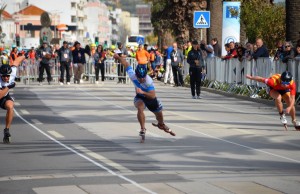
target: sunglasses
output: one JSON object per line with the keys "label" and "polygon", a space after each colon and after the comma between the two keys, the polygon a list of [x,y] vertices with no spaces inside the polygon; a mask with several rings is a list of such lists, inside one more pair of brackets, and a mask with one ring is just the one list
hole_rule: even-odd
{"label": "sunglasses", "polygon": [[291,82],[286,82],[282,81],[281,84],[284,85],[289,85],[290,83]]}
{"label": "sunglasses", "polygon": [[10,75],[1,75],[1,77],[10,77]]}
{"label": "sunglasses", "polygon": [[289,45],[284,46],[287,48],[288,47],[292,47]]}

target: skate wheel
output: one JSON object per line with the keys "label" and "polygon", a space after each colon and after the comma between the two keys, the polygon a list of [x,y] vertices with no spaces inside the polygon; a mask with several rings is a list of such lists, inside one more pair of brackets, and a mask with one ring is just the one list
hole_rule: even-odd
{"label": "skate wheel", "polygon": [[295,126],[295,128],[298,132],[300,130],[300,126]]}
{"label": "skate wheel", "polygon": [[286,124],[284,124],[285,129],[287,132],[288,129]]}
{"label": "skate wheel", "polygon": [[144,143],[145,139],[145,136],[141,136],[140,141],[140,143]]}
{"label": "skate wheel", "polygon": [[10,138],[8,138],[4,137],[3,140],[4,145],[5,144],[9,144],[10,142]]}

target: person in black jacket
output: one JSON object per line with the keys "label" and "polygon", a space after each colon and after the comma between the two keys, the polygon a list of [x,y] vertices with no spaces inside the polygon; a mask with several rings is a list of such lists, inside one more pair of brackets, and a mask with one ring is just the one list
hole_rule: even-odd
{"label": "person in black jacket", "polygon": [[257,49],[253,54],[253,58],[256,59],[260,57],[269,57],[269,53],[268,50],[263,43],[263,40],[261,38],[257,38],[259,39],[256,39],[256,43]]}
{"label": "person in black jacket", "polygon": [[52,58],[52,51],[50,47],[49,46],[47,41],[44,41],[42,45],[38,51],[36,56],[40,62],[39,67],[39,76],[38,80],[40,84],[41,85],[42,85],[44,70],[46,70],[48,84],[50,84],[50,81],[52,81],[52,78],[50,70],[50,61]]}
{"label": "person in black jacket", "polygon": [[190,79],[191,93],[193,98],[196,99],[195,92],[195,88],[196,90],[197,98],[200,99],[201,99],[200,93],[201,91],[201,74],[202,68],[204,65],[203,57],[201,52],[197,41],[196,40],[192,42],[192,50],[188,53],[187,62],[188,62],[190,66],[189,71]]}
{"label": "person in black jacket", "polygon": [[75,49],[72,51],[73,61],[73,65],[74,79],[74,83],[80,84],[80,82],[81,76],[84,71],[84,65],[86,62],[85,58],[85,54],[88,54],[90,57],[90,53],[88,49],[85,49],[81,48],[81,45],[77,40],[74,44]]}
{"label": "person in black jacket", "polygon": [[70,85],[70,65],[73,57],[72,56],[72,52],[68,47],[68,42],[64,40],[63,45],[57,52],[58,57],[60,62],[60,69],[61,73],[60,80],[60,84],[63,85],[64,81],[64,73],[66,70],[66,81],[67,85]]}

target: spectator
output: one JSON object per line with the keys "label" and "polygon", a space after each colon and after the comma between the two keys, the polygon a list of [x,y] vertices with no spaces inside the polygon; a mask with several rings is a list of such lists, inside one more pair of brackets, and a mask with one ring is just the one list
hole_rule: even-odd
{"label": "spectator", "polygon": [[6,50],[3,50],[1,53],[1,65],[8,65],[9,63],[9,58],[8,54]]}
{"label": "spectator", "polygon": [[257,49],[255,53],[254,51],[253,58],[256,59],[260,57],[269,57],[269,53],[268,50],[263,43],[263,40],[261,38],[257,38],[256,41],[256,43]]}
{"label": "spectator", "polygon": [[221,48],[218,42],[217,38],[213,38],[211,41],[211,45],[213,46],[214,54],[214,56],[222,58],[221,57],[221,51],[222,53]]}
{"label": "spectator", "polygon": [[95,53],[93,57],[94,57],[95,65],[95,72],[96,82],[94,83],[99,84],[99,70],[101,73],[101,81],[104,82],[105,78],[105,63],[104,65],[106,58],[106,54],[104,50],[103,51],[103,47],[102,45],[98,45],[96,51],[95,49]]}
{"label": "spectator", "polygon": [[81,76],[84,70],[84,64],[86,63],[85,54],[90,55],[90,50],[87,48],[83,49],[82,47],[81,49],[81,45],[77,40],[74,44],[75,49],[72,51],[73,63],[74,81],[75,84],[80,84],[81,80]]}
{"label": "spectator", "polygon": [[179,49],[176,42],[174,42],[173,45],[173,49],[171,53],[171,62],[173,74],[175,84],[174,87],[183,86],[184,86],[183,78],[182,74],[182,70],[184,58],[184,56],[181,49]]}
{"label": "spectator", "polygon": [[164,79],[164,84],[167,84],[168,80],[169,78],[170,80],[170,84],[172,85],[174,84],[173,75],[171,63],[171,52],[173,51],[173,47],[171,46],[164,45],[165,52],[166,62],[165,72]]}
{"label": "spectator", "polygon": [[189,51],[192,50],[192,45],[190,41],[189,40],[185,46],[184,51],[185,58],[187,58]]}
{"label": "spectator", "polygon": [[287,41],[286,43],[285,41],[285,49],[283,53],[283,57],[282,61],[283,63],[287,63],[289,60],[294,59],[294,53],[293,46],[291,42]]}
{"label": "spectator", "polygon": [[50,69],[50,61],[52,57],[52,51],[51,47],[48,46],[48,42],[46,41],[44,41],[42,45],[38,51],[38,55],[37,56],[40,62],[39,67],[39,76],[38,80],[40,84],[41,86],[42,84],[43,80],[43,76],[45,69],[47,74],[47,80],[49,85],[51,80],[52,82],[52,79]]}
{"label": "spectator", "polygon": [[296,60],[300,60],[300,44],[296,46],[295,58]]}
{"label": "spectator", "polygon": [[138,49],[136,53],[136,59],[138,63],[138,65],[145,65],[147,68],[147,65],[150,59],[150,55],[145,49],[142,44],[140,44]]}
{"label": "spectator", "polygon": [[229,43],[225,44],[225,50],[226,50],[228,54],[227,55],[222,57],[222,59],[226,59],[225,60],[233,58],[237,58],[237,51],[236,51],[234,42]]}
{"label": "spectator", "polygon": [[[126,73],[126,72],[123,66],[119,63],[118,66],[118,78],[119,76],[118,81],[118,83],[126,83],[126,77],[125,79]],[[121,42],[119,42],[117,43],[118,49],[121,53],[120,56],[124,58],[126,58],[128,54],[127,50],[126,49]]]}
{"label": "spectator", "polygon": [[252,59],[253,51],[254,53],[253,48],[253,44],[252,44],[249,42],[246,43],[245,57],[246,59],[251,60]]}
{"label": "spectator", "polygon": [[240,44],[237,48],[237,57],[240,62],[242,62],[245,57],[245,51],[246,49],[241,45]]}
{"label": "spectator", "polygon": [[283,42],[282,41],[278,41],[277,44],[277,48],[276,52],[274,56],[274,60],[277,61],[278,60],[282,60],[283,59],[284,47]]}
{"label": "spectator", "polygon": [[17,57],[18,52],[18,48],[14,46],[13,46],[11,51],[10,54],[10,58],[9,56],[10,60],[9,64],[12,65],[15,60]]}
{"label": "spectator", "polygon": [[66,81],[67,85],[70,85],[70,67],[72,60],[72,51],[69,49],[67,41],[65,41],[64,40],[63,45],[57,52],[57,54],[60,64],[60,69],[61,73],[60,80],[60,85],[63,85],[64,81],[64,73],[66,70]]}
{"label": "spectator", "polygon": [[196,40],[195,39],[192,43],[193,48],[192,49],[189,53],[188,56],[187,61],[190,65],[189,72],[190,78],[190,82],[192,98],[195,99],[196,99],[195,92],[195,88],[196,90],[196,94],[198,99],[201,99],[200,92],[201,94],[201,74],[202,66],[204,66],[204,61],[200,49]]}
{"label": "spectator", "polygon": [[200,49],[204,52],[205,52],[205,54],[207,58],[211,58],[214,57],[214,49],[212,45],[207,45],[205,41],[203,40],[202,40],[200,45]]}

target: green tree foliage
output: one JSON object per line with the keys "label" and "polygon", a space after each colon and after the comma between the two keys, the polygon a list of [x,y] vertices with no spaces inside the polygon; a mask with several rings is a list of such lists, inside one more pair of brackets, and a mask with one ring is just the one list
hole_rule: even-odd
{"label": "green tree foliage", "polygon": [[248,1],[250,0],[242,0],[241,7],[241,12],[240,17],[241,21],[245,25],[245,29],[249,42],[255,42],[255,39],[259,37],[263,39],[265,43],[268,47],[272,54],[276,46],[276,43],[280,40],[284,40],[285,36],[285,7],[281,4],[273,4],[269,1],[255,0]]}
{"label": "green tree foliage", "polygon": [[154,33],[159,36],[165,32],[171,32],[175,38],[177,42],[181,43],[186,41],[191,38],[196,39],[195,35],[195,31],[193,27],[193,12],[196,10],[200,10],[206,7],[206,0],[146,0],[144,1],[152,3],[152,8],[151,13],[152,11],[151,21],[154,28]]}

